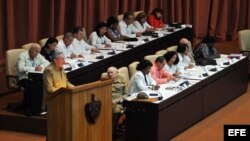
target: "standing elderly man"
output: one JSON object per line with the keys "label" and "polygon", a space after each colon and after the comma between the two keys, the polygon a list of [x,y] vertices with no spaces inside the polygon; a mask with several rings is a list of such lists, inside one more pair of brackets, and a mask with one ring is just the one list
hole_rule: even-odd
{"label": "standing elderly man", "polygon": [[44,85],[45,93],[52,93],[61,88],[70,88],[74,87],[68,80],[64,71],[63,64],[64,66],[65,60],[64,56],[62,52],[55,52],[52,57],[52,61],[53,60],[51,64],[45,68],[43,75],[43,81]]}
{"label": "standing elderly man", "polygon": [[31,89],[32,89],[31,85],[32,81],[28,79],[28,72],[35,71],[43,71],[43,70],[49,63],[40,53],[41,49],[40,45],[36,43],[35,43],[31,45],[30,49],[20,54],[20,55],[17,62],[17,73],[19,81],[19,83],[24,89],[23,106],[24,110],[24,114],[28,116],[32,116],[32,114],[30,110],[31,108]]}

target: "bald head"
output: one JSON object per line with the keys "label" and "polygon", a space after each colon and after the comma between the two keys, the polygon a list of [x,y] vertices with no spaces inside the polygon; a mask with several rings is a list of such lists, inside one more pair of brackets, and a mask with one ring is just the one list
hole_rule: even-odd
{"label": "bald head", "polygon": [[191,42],[187,39],[185,38],[183,38],[179,41],[180,44],[184,44],[187,45]]}
{"label": "bald head", "polygon": [[118,73],[118,71],[116,67],[111,66],[111,68],[110,66],[107,70],[107,74],[109,78],[114,78],[112,79],[116,78],[116,77]]}
{"label": "bald head", "polygon": [[40,53],[41,49],[40,45],[36,43],[33,43],[30,48],[29,51],[29,55],[32,60],[35,58],[36,58],[36,56]]}

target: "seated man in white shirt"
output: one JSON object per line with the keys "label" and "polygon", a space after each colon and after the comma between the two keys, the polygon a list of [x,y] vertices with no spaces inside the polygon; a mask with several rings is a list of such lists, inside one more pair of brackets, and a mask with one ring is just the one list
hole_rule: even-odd
{"label": "seated man in white shirt", "polygon": [[119,22],[118,28],[118,32],[123,36],[129,37],[131,38],[135,37],[131,34],[136,34],[136,37],[138,37],[142,36],[141,32],[136,29],[133,25],[134,19],[134,15],[132,13],[128,12],[126,12],[125,14],[124,12],[123,19],[123,20]]}
{"label": "seated man in white shirt", "polygon": [[63,53],[65,57],[70,58],[82,57],[81,56],[80,54],[78,57],[77,53],[77,50],[75,49],[74,48],[72,44],[72,42],[74,38],[72,33],[68,32],[66,34],[65,32],[63,39],[59,41],[55,50],[58,52],[62,52]]}
{"label": "seated man in white shirt", "polygon": [[28,72],[33,71],[43,71],[46,66],[49,65],[49,62],[40,54],[41,48],[39,44],[35,43],[31,45],[30,49],[20,54],[20,55],[17,62],[17,73],[19,81],[19,84],[24,88],[23,105],[24,110],[24,114],[28,116],[32,116],[32,114],[30,110],[31,108],[31,96],[32,82],[29,78],[28,80]]}
{"label": "seated man in white shirt", "polygon": [[147,23],[147,16],[145,12],[143,12],[139,13],[136,17],[136,19],[133,24],[134,26],[138,31],[143,33],[144,32],[150,32],[154,31],[154,28]]}
{"label": "seated man in white shirt", "polygon": [[78,56],[83,56],[87,54],[91,54],[91,52],[98,52],[98,49],[90,45],[83,40],[83,29],[80,27],[74,27],[72,31],[74,38],[72,43],[73,47],[73,48],[77,50]]}
{"label": "seated man in white shirt", "polygon": [[89,44],[101,49],[102,48],[110,48],[111,46],[111,40],[105,36],[105,35],[107,31],[107,24],[103,22],[100,23],[96,26],[95,31],[90,34],[89,39]]}

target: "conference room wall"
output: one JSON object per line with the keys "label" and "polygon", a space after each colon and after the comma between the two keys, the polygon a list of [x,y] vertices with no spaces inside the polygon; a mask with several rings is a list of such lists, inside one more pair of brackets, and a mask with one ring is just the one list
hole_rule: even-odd
{"label": "conference room wall", "polygon": [[50,36],[56,36],[62,34],[66,31],[70,31],[74,25],[85,27],[88,35],[93,30],[95,25],[100,21],[104,21],[108,16],[121,14],[128,10],[134,11],[144,10],[148,15],[155,7],[159,7],[163,9],[163,16],[164,22],[180,22],[194,25],[194,34],[195,38],[200,38],[208,34],[214,36],[219,40],[233,39],[237,38],[237,31],[241,29],[250,28],[250,4],[249,0],[239,0],[235,1],[227,0],[208,0],[204,1],[198,0],[0,0],[0,68],[3,67],[4,52],[8,49],[19,48],[24,44],[31,42],[37,42],[41,39]]}

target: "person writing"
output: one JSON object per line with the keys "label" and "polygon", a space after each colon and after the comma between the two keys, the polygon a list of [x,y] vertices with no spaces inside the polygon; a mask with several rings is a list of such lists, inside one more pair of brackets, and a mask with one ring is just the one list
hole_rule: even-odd
{"label": "person writing", "polygon": [[164,69],[164,67],[166,63],[165,58],[162,56],[158,56],[160,57],[157,57],[151,69],[151,74],[152,78],[156,81],[157,84],[163,84],[171,80],[174,80],[174,77]]}
{"label": "person writing", "polygon": [[137,92],[150,90],[152,89],[152,85],[157,91],[159,89],[159,85],[157,85],[157,84],[151,76],[150,72],[152,65],[152,63],[148,60],[143,60],[138,64],[136,68],[137,72],[133,75],[130,81],[128,89],[129,93],[130,94],[137,93]]}
{"label": "person writing", "polygon": [[42,48],[41,52],[41,56],[42,54],[45,58],[46,59],[50,62],[52,62],[52,56],[55,51],[55,49],[58,43],[58,40],[56,38],[52,37],[48,38],[48,39],[45,44]]}
{"label": "person writing", "polygon": [[183,44],[179,44],[177,48],[177,52],[179,60],[179,61],[178,65],[185,70],[186,69],[190,69],[194,67],[195,63],[196,62],[192,62],[192,60],[189,55],[189,49],[187,45]]}
{"label": "person writing", "polygon": [[177,65],[179,63],[179,59],[177,53],[174,51],[171,51],[167,52],[165,55],[164,53],[164,57],[166,61],[166,63],[164,69],[175,77],[179,77],[184,70],[180,70],[182,69]]}
{"label": "person writing", "polygon": [[154,28],[148,24],[147,20],[147,16],[145,12],[143,12],[139,13],[136,17],[136,19],[133,24],[134,26],[138,31],[143,33],[144,32],[153,32],[154,30]]}
{"label": "person writing", "polygon": [[194,59],[196,60],[206,58],[212,59],[214,58],[218,58],[220,56],[218,52],[215,47],[215,40],[214,38],[210,36],[207,36],[203,38],[202,41],[194,51]]}
{"label": "person writing", "polygon": [[155,28],[164,28],[165,26],[164,22],[163,24],[162,15],[163,11],[159,8],[155,8],[150,15],[148,21],[151,26]]}
{"label": "person writing", "polygon": [[72,44],[74,49],[77,50],[77,53],[79,57],[82,57],[87,54],[91,54],[93,52],[99,52],[98,49],[93,46],[90,45],[86,43],[83,39],[83,29],[81,27],[75,26],[77,27],[74,27],[72,31],[74,38]]}
{"label": "person writing", "polygon": [[133,25],[134,19],[134,15],[130,12],[126,12],[125,14],[124,12],[123,19],[123,20],[119,22],[118,29],[119,33],[123,36],[124,36],[128,38],[134,38],[134,34],[133,36],[134,33],[136,37],[138,37],[142,36],[141,32],[138,31]]}
{"label": "person writing", "polygon": [[61,52],[63,53],[65,57],[69,58],[73,58],[80,57],[82,56],[77,56],[77,50],[75,50],[72,44],[72,42],[74,38],[72,33],[68,32],[66,34],[65,32],[63,39],[59,41],[57,46],[56,49],[57,52]]}
{"label": "person writing", "polygon": [[28,116],[32,116],[31,109],[31,96],[32,82],[29,78],[28,80],[28,72],[33,71],[35,71],[42,72],[47,65],[49,65],[49,62],[40,54],[41,48],[39,44],[35,43],[31,45],[30,49],[20,54],[18,58],[17,65],[17,74],[19,82],[20,85],[24,88],[23,103],[22,105],[24,109],[24,114]]}
{"label": "person writing", "polygon": [[118,23],[119,23],[117,19],[118,18],[113,17],[115,16],[111,16],[107,19],[107,23],[108,29],[105,35],[113,42],[116,41],[120,41],[125,39],[126,37],[121,35],[118,31],[117,28],[118,30]]}
{"label": "person writing", "polygon": [[99,22],[101,23],[98,23],[95,29],[95,31],[90,34],[89,39],[89,44],[96,47],[97,48],[110,48],[111,46],[111,40],[105,36],[105,35],[107,31],[107,24],[103,22]]}

